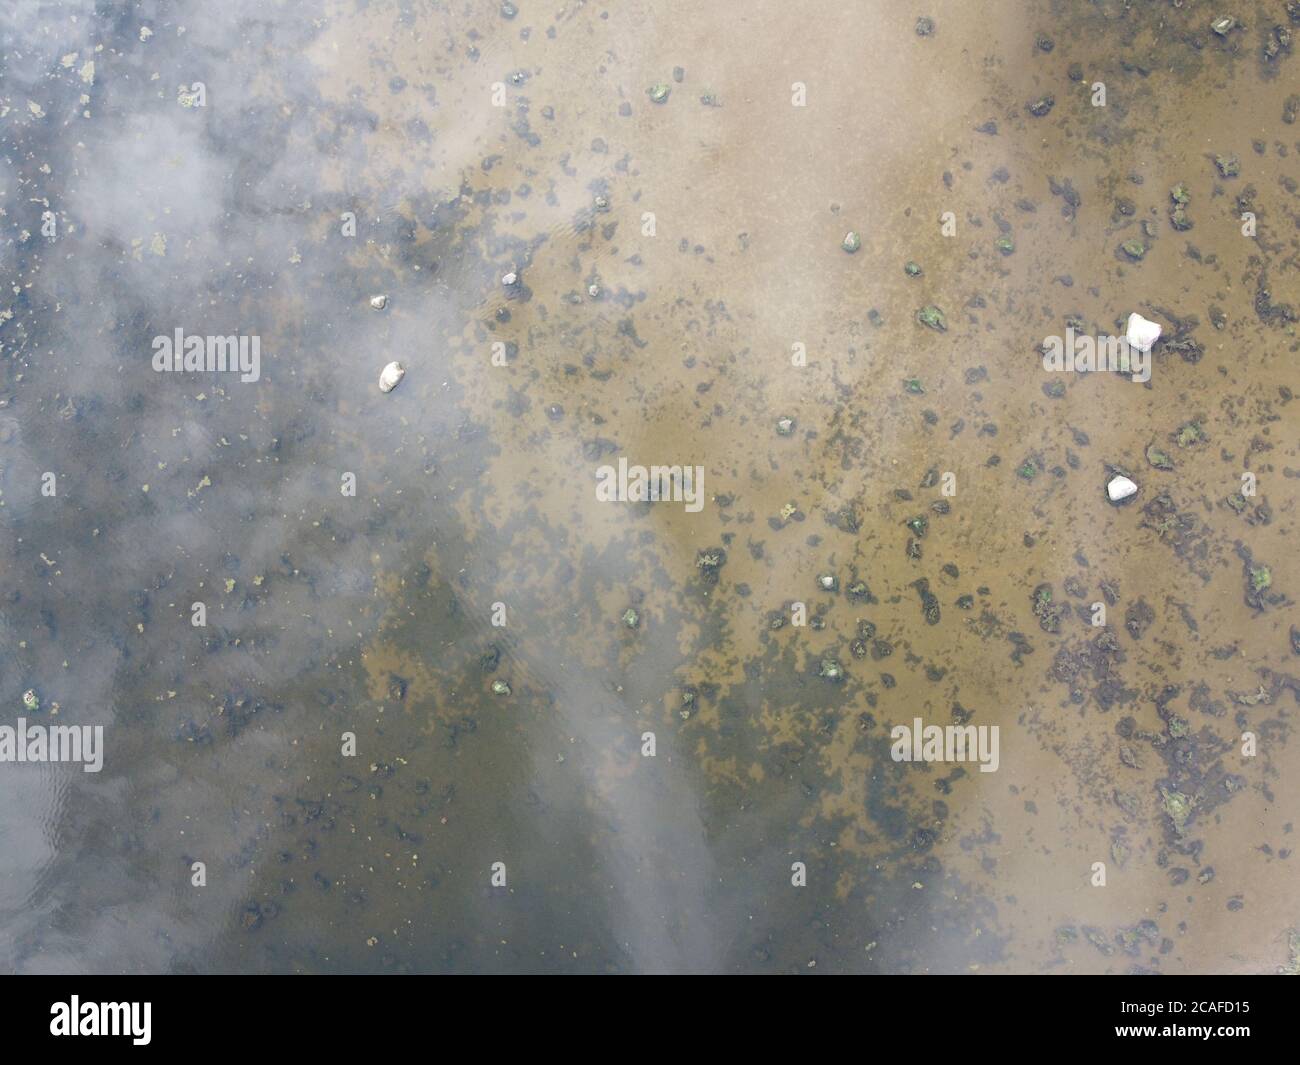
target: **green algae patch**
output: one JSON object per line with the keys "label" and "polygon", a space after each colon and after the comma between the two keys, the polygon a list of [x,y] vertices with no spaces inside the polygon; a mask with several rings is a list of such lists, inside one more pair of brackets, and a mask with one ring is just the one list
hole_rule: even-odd
{"label": "green algae patch", "polygon": [[1168,471],[1173,469],[1174,465],[1169,456],[1152,443],[1146,448],[1146,457],[1148,462],[1156,469]]}
{"label": "green algae patch", "polygon": [[1251,587],[1254,592],[1259,593],[1270,587],[1272,583],[1272,576],[1269,567],[1262,565],[1255,565],[1250,567],[1249,574]]}
{"label": "green algae patch", "polygon": [[1194,800],[1181,792],[1161,786],[1159,790],[1162,798],[1162,806],[1165,813],[1169,818],[1176,833],[1181,836],[1184,832],[1187,822],[1193,811]]}
{"label": "green algae patch", "polygon": [[918,323],[938,332],[946,332],[948,327],[947,319],[942,310],[934,305],[928,305],[918,310],[916,317]]}
{"label": "green algae patch", "polygon": [[1288,949],[1291,955],[1287,964],[1278,969],[1280,975],[1300,975],[1300,929],[1293,928],[1288,930]]}

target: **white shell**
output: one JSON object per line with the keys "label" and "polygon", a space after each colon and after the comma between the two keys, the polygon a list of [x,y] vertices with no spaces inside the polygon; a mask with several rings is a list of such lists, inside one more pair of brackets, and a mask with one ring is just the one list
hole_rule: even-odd
{"label": "white shell", "polygon": [[386,306],[388,300],[387,296],[382,294],[373,297],[370,301],[370,306],[376,310],[383,310]]}
{"label": "white shell", "polygon": [[382,392],[390,392],[398,385],[405,375],[405,370],[399,362],[393,361],[383,368],[379,381],[379,386]]}
{"label": "white shell", "polygon": [[1141,352],[1149,352],[1161,334],[1162,328],[1160,324],[1145,319],[1135,312],[1130,314],[1127,325],[1126,334],[1127,343]]}
{"label": "white shell", "polygon": [[1137,493],[1138,487],[1132,480],[1121,475],[1117,475],[1107,483],[1107,493],[1111,502],[1118,502]]}

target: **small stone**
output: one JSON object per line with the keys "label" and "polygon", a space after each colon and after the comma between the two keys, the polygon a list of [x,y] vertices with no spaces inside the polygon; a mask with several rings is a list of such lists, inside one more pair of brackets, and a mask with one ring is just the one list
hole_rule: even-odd
{"label": "small stone", "polygon": [[830,591],[836,590],[838,583],[837,578],[831,574],[823,574],[818,576],[817,580],[819,585],[823,590]]}
{"label": "small stone", "polygon": [[1211,28],[1214,33],[1221,37],[1225,37],[1238,26],[1235,18],[1228,16],[1224,16],[1215,19],[1211,24]]}
{"label": "small stone", "polygon": [[1135,495],[1138,490],[1137,484],[1127,477],[1121,475],[1117,475],[1108,482],[1106,487],[1109,500],[1113,503],[1118,503]]}
{"label": "small stone", "polygon": [[380,375],[379,384],[380,390],[385,393],[391,392],[400,382],[406,373],[400,362],[394,361],[384,367]]}
{"label": "small stone", "polygon": [[861,241],[859,235],[853,231],[849,231],[845,236],[842,242],[842,247],[844,251],[850,254],[856,253],[861,248]]}
{"label": "small stone", "polygon": [[1161,334],[1162,330],[1161,324],[1147,320],[1134,311],[1129,317],[1126,328],[1126,340],[1129,345],[1141,352],[1149,352]]}
{"label": "small stone", "polygon": [[504,288],[511,288],[518,284],[519,279],[517,273],[512,271],[502,276],[501,281]]}
{"label": "small stone", "polygon": [[380,294],[371,298],[370,305],[374,310],[384,310],[388,301],[388,296]]}
{"label": "small stone", "polygon": [[[1287,27],[1280,25],[1273,26],[1271,35],[1267,38],[1263,54],[1265,59],[1270,62],[1275,60],[1284,53],[1289,55],[1292,47],[1292,33]],[[1262,152],[1261,142],[1256,142],[1256,150]]]}

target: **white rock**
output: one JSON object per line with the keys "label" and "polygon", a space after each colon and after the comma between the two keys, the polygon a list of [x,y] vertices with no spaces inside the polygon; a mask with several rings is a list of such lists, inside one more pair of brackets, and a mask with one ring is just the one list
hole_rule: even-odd
{"label": "white rock", "polygon": [[382,392],[390,392],[398,385],[405,375],[405,370],[399,362],[393,361],[383,368],[379,381],[379,386]]}
{"label": "white rock", "polygon": [[1107,493],[1111,502],[1118,502],[1136,494],[1139,487],[1130,479],[1121,475],[1117,475],[1107,483]]}
{"label": "white rock", "polygon": [[1127,343],[1141,352],[1149,352],[1161,334],[1162,328],[1160,324],[1145,319],[1135,312],[1130,314],[1127,325],[1126,334]]}
{"label": "white rock", "polygon": [[376,310],[383,310],[386,306],[388,299],[387,295],[377,295],[370,300],[370,306]]}
{"label": "white rock", "polygon": [[501,280],[503,287],[509,287],[513,286],[518,282],[518,277],[515,272],[511,272],[504,275]]}

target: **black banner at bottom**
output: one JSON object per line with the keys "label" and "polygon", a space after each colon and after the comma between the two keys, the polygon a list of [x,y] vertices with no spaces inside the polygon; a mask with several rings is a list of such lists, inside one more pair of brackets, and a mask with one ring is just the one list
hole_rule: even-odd
{"label": "black banner at bottom", "polygon": [[[566,988],[565,1009],[560,1010],[538,986],[512,990],[459,987],[427,977],[258,977],[58,976],[9,978],[0,997],[4,1051],[11,1062],[15,1052],[67,1049],[142,1052],[201,1048],[204,1052],[277,1050],[373,1053],[382,1040],[446,1031],[460,991],[467,999],[469,1027],[455,1034],[471,1035],[486,1018],[493,1046],[504,1032],[531,1033],[529,1049],[575,1042],[572,989]],[[1295,1043],[1294,986],[1277,977],[955,977],[873,976],[847,982],[839,991],[853,999],[853,1016],[867,1012],[875,1030],[895,1028],[902,1039],[997,1039],[1012,1047],[1044,1034],[1070,1049],[1175,1044],[1183,1051],[1197,1043],[1221,1052],[1270,1050]],[[809,1009],[799,1001],[811,989],[752,980],[729,992],[748,1001],[743,1016],[769,1001],[774,1011],[751,1031],[767,1053],[788,1042],[793,1050],[833,1036],[828,1000],[836,989],[821,982]],[[599,1032],[624,1021],[644,1039],[661,1016],[674,1046],[683,1040],[681,992],[638,985],[635,1001],[627,996],[629,988],[610,981],[604,985],[616,1002],[602,1003],[600,993],[587,984],[583,993]],[[737,1020],[724,1006],[717,1032],[734,1048]],[[492,1023],[493,1007],[506,1013]]]}

